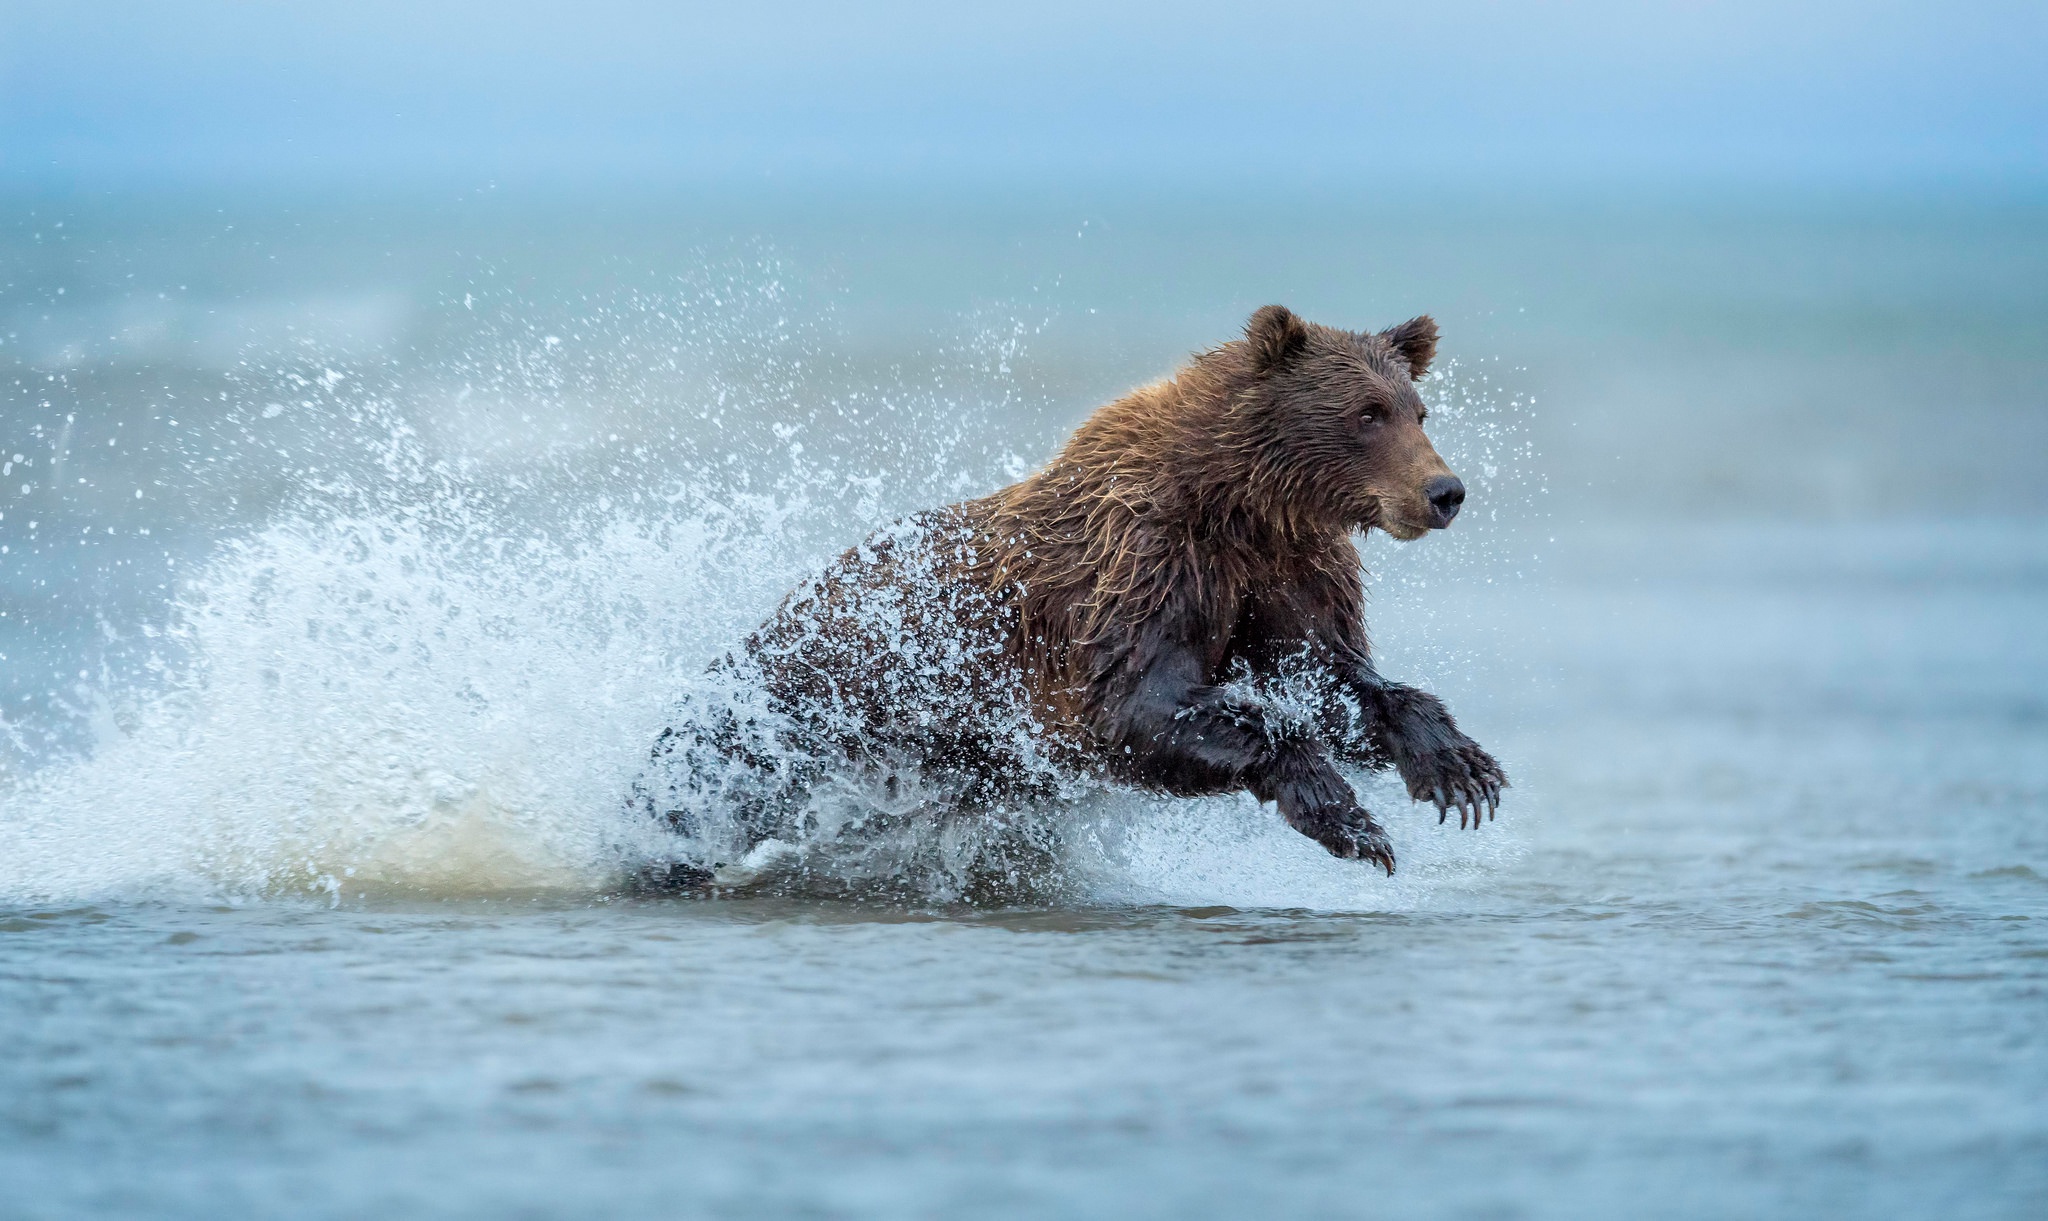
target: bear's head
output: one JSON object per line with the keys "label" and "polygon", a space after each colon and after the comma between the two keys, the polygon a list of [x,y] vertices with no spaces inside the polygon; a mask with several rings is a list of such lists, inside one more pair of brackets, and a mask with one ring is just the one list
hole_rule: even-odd
{"label": "bear's head", "polygon": [[1242,350],[1250,380],[1234,414],[1252,454],[1262,494],[1285,497],[1290,513],[1305,513],[1346,529],[1380,528],[1397,539],[1410,540],[1451,524],[1463,502],[1466,490],[1435,450],[1422,426],[1427,412],[1413,384],[1427,373],[1439,335],[1434,320],[1424,315],[1377,333],[1359,333],[1308,323],[1285,308],[1271,304],[1256,311],[1247,324]]}

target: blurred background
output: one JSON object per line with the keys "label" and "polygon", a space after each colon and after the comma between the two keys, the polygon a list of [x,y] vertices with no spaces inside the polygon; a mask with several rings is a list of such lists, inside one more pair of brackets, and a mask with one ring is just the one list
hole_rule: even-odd
{"label": "blurred background", "polygon": [[1353,328],[1434,313],[1462,388],[1491,412],[1496,522],[1562,548],[1620,530],[1735,521],[1799,529],[2039,518],[2048,507],[2048,89],[2038,68],[2048,16],[2032,4],[1038,5],[1006,12],[934,5],[415,4],[75,3],[0,12],[0,438],[1,703],[19,749],[88,704],[66,689],[107,669],[194,562],[381,441],[378,428],[337,428],[333,395],[383,403],[430,461],[569,470],[593,500],[619,453],[714,480],[724,455],[784,449],[793,422],[862,394],[927,406],[808,440],[883,483],[880,510],[902,511],[929,488],[902,476],[903,446],[944,430],[983,459],[962,488],[1029,468],[1091,407],[1222,340],[1265,300]]}

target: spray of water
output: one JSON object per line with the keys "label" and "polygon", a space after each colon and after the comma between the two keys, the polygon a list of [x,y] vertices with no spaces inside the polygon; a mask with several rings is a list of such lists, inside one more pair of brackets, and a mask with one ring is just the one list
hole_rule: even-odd
{"label": "spray of water", "polygon": [[[0,800],[0,901],[365,899],[551,891],[608,894],[676,856],[675,835],[627,800],[655,738],[683,701],[734,697],[705,673],[808,569],[897,513],[988,489],[1022,473],[1018,419],[1045,408],[1010,370],[1029,323],[983,324],[914,376],[859,368],[835,352],[827,323],[791,300],[775,267],[754,264],[537,322],[512,302],[478,312],[474,295],[448,308],[469,322],[456,356],[422,365],[338,363],[307,352],[239,365],[211,428],[189,427],[171,456],[195,488],[238,500],[265,479],[283,486],[265,522],[234,532],[153,616],[141,661],[90,691],[91,746],[14,774]],[[1419,851],[1422,818],[1391,820],[1404,871],[1393,880],[1329,858],[1247,797],[1186,802],[1069,786],[1051,800],[963,807],[901,763],[886,775],[849,768],[812,786],[802,834],[769,838],[722,871],[721,887],[935,902],[1181,903],[1378,909],[1414,906],[1443,885],[1463,886],[1518,850],[1512,836],[1467,837]],[[1526,465],[1514,409],[1452,374],[1431,383],[1446,450],[1482,486]],[[1390,782],[1359,778],[1381,811],[1407,806]]]}

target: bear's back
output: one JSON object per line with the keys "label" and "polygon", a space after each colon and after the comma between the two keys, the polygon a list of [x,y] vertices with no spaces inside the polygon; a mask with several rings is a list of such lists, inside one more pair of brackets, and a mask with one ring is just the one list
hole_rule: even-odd
{"label": "bear's back", "polygon": [[1019,658],[1017,602],[1010,591],[990,581],[985,502],[971,502],[916,514],[877,530],[787,597],[768,622],[748,640],[747,650],[779,712],[814,736],[854,755],[899,754],[941,767],[998,773],[1015,772],[1025,756],[1037,756],[1043,727],[1034,716]]}

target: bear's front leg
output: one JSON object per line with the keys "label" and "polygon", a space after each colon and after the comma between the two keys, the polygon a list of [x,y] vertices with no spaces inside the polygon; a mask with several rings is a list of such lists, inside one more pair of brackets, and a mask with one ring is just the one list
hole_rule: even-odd
{"label": "bear's front leg", "polygon": [[1105,727],[1118,772],[1140,784],[1184,796],[1247,790],[1260,800],[1275,802],[1288,824],[1339,858],[1375,863],[1391,875],[1396,863],[1389,838],[1363,807],[1313,735],[1277,721],[1267,708],[1200,681],[1199,661],[1177,650],[1158,659],[1110,709]]}
{"label": "bear's front leg", "polygon": [[1359,803],[1353,789],[1322,754],[1303,752],[1285,754],[1247,787],[1261,801],[1274,801],[1290,826],[1341,859],[1359,860],[1380,865],[1390,877],[1395,867],[1394,851],[1385,831]]}
{"label": "bear's front leg", "polygon": [[1370,735],[1398,769],[1412,799],[1435,803],[1442,823],[1452,807],[1460,812],[1460,827],[1479,827],[1482,813],[1490,820],[1498,809],[1501,791],[1509,785],[1503,769],[1492,756],[1458,728],[1443,702],[1429,692],[1384,680],[1368,670],[1354,678],[1354,690],[1371,715]]}

